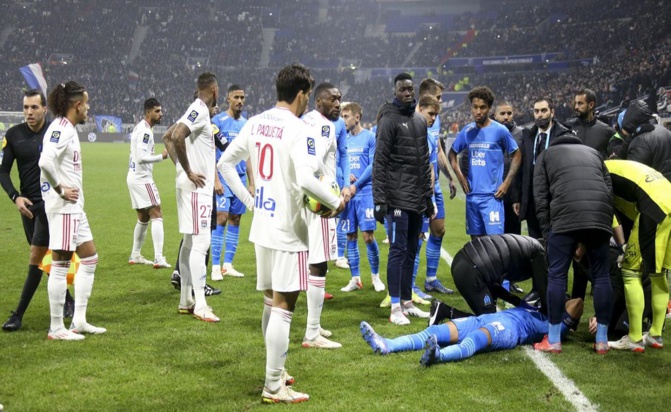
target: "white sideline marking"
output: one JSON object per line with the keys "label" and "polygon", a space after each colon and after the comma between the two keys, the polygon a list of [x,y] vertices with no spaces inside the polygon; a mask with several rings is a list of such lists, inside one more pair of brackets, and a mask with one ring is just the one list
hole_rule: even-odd
{"label": "white sideline marking", "polygon": [[574,407],[577,411],[598,411],[598,405],[593,404],[589,400],[577,387],[573,381],[565,376],[553,362],[549,359],[547,354],[536,351],[528,346],[523,347],[526,354],[535,364],[538,369],[543,373]]}
{"label": "white sideline marking", "polygon": [[[550,381],[578,411],[599,411],[598,405],[591,403],[589,399],[580,391],[572,380],[566,377],[556,365],[548,358],[547,354],[540,352],[534,350],[528,346],[524,346],[523,348],[526,355],[533,361],[536,366]],[[441,247],[441,256],[451,268],[453,258],[445,249]]]}

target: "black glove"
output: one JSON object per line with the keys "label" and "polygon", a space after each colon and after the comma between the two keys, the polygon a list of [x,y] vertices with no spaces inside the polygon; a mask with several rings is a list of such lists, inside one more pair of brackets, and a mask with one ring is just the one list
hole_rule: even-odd
{"label": "black glove", "polygon": [[376,221],[380,222],[383,225],[387,214],[387,208],[386,204],[382,204],[384,205],[375,205],[374,212],[374,216]]}
{"label": "black glove", "polygon": [[426,202],[426,206],[425,215],[426,216],[430,218],[433,216],[434,212],[434,204],[432,199],[430,198],[428,198]]}

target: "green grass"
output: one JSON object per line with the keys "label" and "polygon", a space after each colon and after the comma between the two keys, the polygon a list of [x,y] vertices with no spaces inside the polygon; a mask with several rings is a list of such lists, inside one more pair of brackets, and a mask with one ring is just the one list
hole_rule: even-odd
{"label": "green grass", "polygon": [[[265,351],[260,328],[262,295],[255,290],[255,259],[248,238],[250,215],[243,216],[241,242],[235,262],[236,268],[247,275],[241,279],[228,278],[214,285],[223,289],[222,295],[207,298],[222,322],[208,325],[189,317],[177,315],[178,294],[169,283],[170,271],[127,265],[136,213],[131,210],[125,180],[128,145],[83,143],[86,208],[100,259],[89,309],[89,321],[109,329],[103,336],[88,336],[84,342],[54,342],[46,340],[49,318],[45,278],[25,316],[23,329],[15,333],[0,333],[0,401],[7,411],[71,410],[250,410],[261,408],[260,398],[265,368]],[[426,324],[416,318],[409,327],[392,326],[387,322],[388,310],[377,307],[384,296],[371,288],[365,249],[361,240],[364,290],[345,294],[338,290],[349,280],[349,272],[330,266],[327,288],[336,297],[325,304],[322,323],[344,347],[339,351],[309,350],[300,348],[305,326],[306,310],[304,294],[300,297],[292,326],[287,368],[297,378],[296,389],[310,393],[312,400],[294,409],[344,411],[359,410],[569,410],[574,409],[546,377],[535,368],[522,349],[478,355],[466,361],[424,369],[419,364],[420,352],[399,353],[385,357],[375,356],[360,337],[358,323],[365,319],[382,334],[393,337],[422,330]],[[564,347],[564,353],[550,358],[600,410],[667,409],[671,390],[670,349],[639,354],[610,352],[605,358],[591,352],[591,339],[584,324]],[[7,199],[0,202],[1,322],[15,307],[27,270],[28,248],[16,209]],[[174,264],[180,237],[177,230],[173,166],[167,162],[155,165],[155,179],[162,197],[166,238],[165,255]],[[464,231],[464,201],[457,199],[447,203],[447,234],[442,245],[452,256],[468,239]],[[453,288],[449,267],[441,260],[439,276]],[[449,303],[465,309],[467,305],[457,294],[444,299]],[[380,242],[383,279],[386,266],[386,246]],[[145,245],[144,256],[153,257],[150,235]],[[383,230],[377,231],[378,242],[384,237]],[[586,314],[594,313],[588,300]],[[666,331],[665,339],[671,343],[671,335]],[[528,290],[529,281],[520,285]]]}

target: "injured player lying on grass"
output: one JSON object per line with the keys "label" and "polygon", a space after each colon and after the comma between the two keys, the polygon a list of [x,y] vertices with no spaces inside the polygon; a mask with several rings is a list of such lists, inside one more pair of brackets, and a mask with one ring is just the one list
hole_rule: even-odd
{"label": "injured player lying on grass", "polygon": [[[360,328],[363,338],[375,352],[384,355],[396,352],[425,349],[419,363],[427,367],[435,363],[452,362],[468,358],[479,352],[512,349],[520,345],[540,342],[548,332],[548,324],[547,317],[538,311],[529,308],[517,307],[496,313],[458,318],[439,325],[433,324],[421,332],[390,339],[379,336],[367,322],[361,322]],[[562,335],[575,328],[583,311],[583,301],[579,298],[567,301],[562,324]]]}

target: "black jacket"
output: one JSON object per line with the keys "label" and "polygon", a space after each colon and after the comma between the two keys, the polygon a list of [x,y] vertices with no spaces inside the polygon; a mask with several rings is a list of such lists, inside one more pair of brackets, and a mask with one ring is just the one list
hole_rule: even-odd
{"label": "black jacket", "polygon": [[662,126],[655,123],[653,116],[646,103],[640,99],[631,103],[626,112],[621,127],[631,135],[625,138],[624,145],[628,145],[627,150],[626,159],[636,161],[647,165],[658,171],[671,181],[671,132]]}
{"label": "black jacket", "polygon": [[576,134],[582,143],[597,150],[605,159],[609,159],[608,147],[611,140],[616,134],[615,130],[606,124],[600,121],[595,116],[591,122],[586,122],[578,117],[569,122],[566,123]]}
{"label": "black jacket", "polygon": [[[519,216],[520,220],[526,220],[530,202],[534,202],[533,194],[534,156],[534,144],[538,131],[538,127],[534,125],[531,129],[523,129],[523,134],[520,148],[522,156],[522,162],[521,167],[514,184],[516,187],[511,194],[513,203],[520,203],[520,212]],[[559,137],[565,135],[573,135],[570,130],[554,119],[553,124],[549,134],[549,145]]]}
{"label": "black jacket", "polygon": [[376,140],[376,151],[374,159],[372,180],[374,205],[386,205],[390,209],[395,208],[422,213],[426,210],[432,194],[431,179],[427,133],[427,123],[421,116],[415,113],[415,105],[404,107],[396,102],[384,104],[380,111]]}
{"label": "black jacket", "polygon": [[550,143],[550,147],[537,158],[533,182],[533,192],[537,215],[545,239],[551,229],[556,234],[588,229],[612,233],[613,205],[611,180],[603,159],[597,151],[585,145],[574,134],[562,135]]}
{"label": "black jacket", "polygon": [[483,283],[490,285],[495,284],[500,284],[505,280],[517,282],[529,279],[535,273],[547,276],[547,265],[545,261],[545,250],[539,241],[531,237],[514,234],[505,234],[479,237],[467,243],[460,251],[472,264],[477,271]]}

